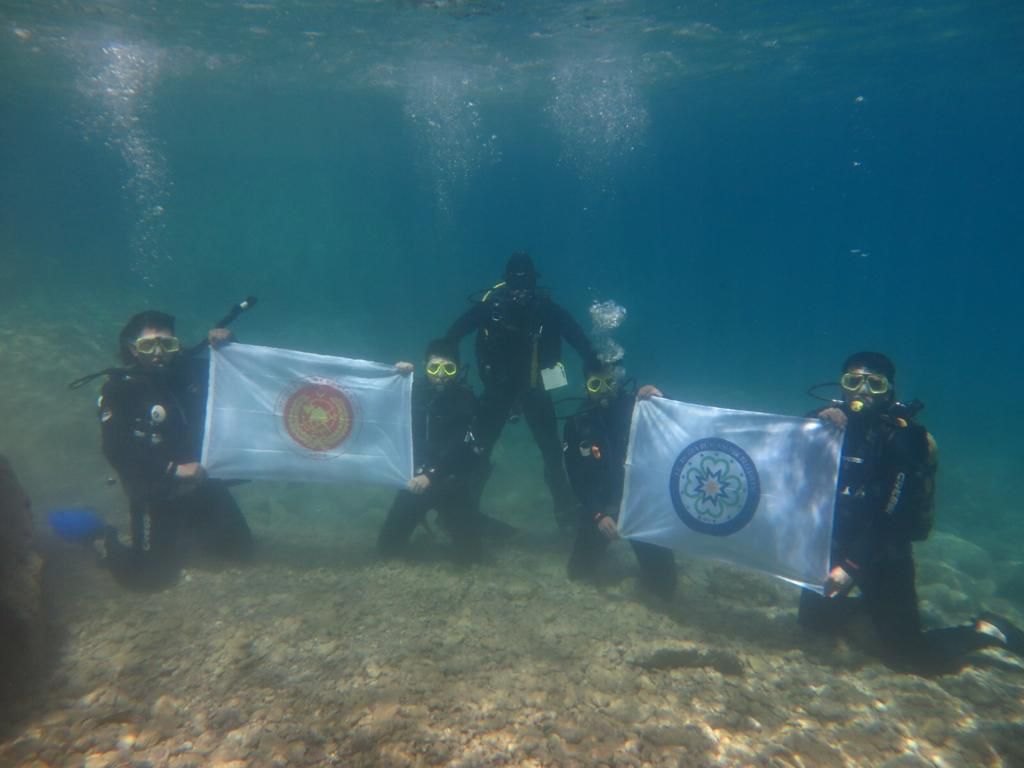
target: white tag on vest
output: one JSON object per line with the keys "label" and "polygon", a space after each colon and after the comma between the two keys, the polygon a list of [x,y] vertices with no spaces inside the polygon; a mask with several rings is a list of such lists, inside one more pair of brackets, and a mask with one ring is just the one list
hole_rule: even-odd
{"label": "white tag on vest", "polygon": [[544,390],[548,391],[567,386],[568,382],[565,368],[562,362],[558,362],[554,366],[540,370]]}

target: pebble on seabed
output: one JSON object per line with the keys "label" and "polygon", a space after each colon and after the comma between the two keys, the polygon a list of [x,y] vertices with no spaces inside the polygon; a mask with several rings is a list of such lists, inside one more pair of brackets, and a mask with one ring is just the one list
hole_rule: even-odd
{"label": "pebble on seabed", "polygon": [[[1010,739],[988,746],[988,733],[1024,720],[1024,676],[1010,668],[980,668],[934,682],[889,672],[861,650],[809,643],[795,625],[795,593],[738,579],[762,596],[750,606],[728,591],[710,597],[703,585],[723,577],[720,567],[687,563],[685,587],[667,611],[637,601],[631,561],[620,551],[626,582],[601,589],[567,582],[561,555],[522,548],[496,553],[493,564],[467,574],[435,562],[377,564],[353,550],[329,567],[281,569],[273,560],[236,572],[192,571],[193,581],[152,597],[123,592],[83,561],[62,610],[70,630],[51,687],[40,694],[22,728],[0,747],[2,765],[226,767],[449,764],[454,765],[675,765],[684,757],[692,765],[791,764],[812,754],[824,764],[877,765],[900,759],[910,738],[937,764],[962,765],[966,754],[983,760],[1009,749]],[[973,575],[945,567],[926,568],[924,591],[940,584],[974,598],[990,574],[972,560]],[[287,551],[321,552],[323,533],[288,544]],[[293,529],[261,530],[267,541],[287,541]],[[946,540],[943,551],[960,551]]]}

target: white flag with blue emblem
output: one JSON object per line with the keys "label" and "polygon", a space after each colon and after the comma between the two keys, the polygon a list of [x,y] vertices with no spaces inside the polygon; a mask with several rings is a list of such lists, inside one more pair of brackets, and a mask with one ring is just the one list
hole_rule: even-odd
{"label": "white flag with blue emblem", "polygon": [[256,479],[342,483],[356,482],[404,487],[412,476],[411,397],[412,375],[399,375],[393,365],[279,349],[233,343],[211,351],[209,383],[202,463],[211,477],[229,479]]}
{"label": "white flag with blue emblem", "polygon": [[709,557],[760,571],[821,593],[829,568],[830,545],[842,436],[841,431],[819,421],[695,405],[659,398],[638,401],[633,412],[619,529],[623,536],[700,557]]}

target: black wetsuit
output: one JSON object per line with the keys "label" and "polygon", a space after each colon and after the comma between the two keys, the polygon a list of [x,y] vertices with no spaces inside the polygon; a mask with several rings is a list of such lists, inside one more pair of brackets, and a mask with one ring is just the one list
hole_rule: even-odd
{"label": "black wetsuit", "polygon": [[867,612],[878,634],[884,659],[893,668],[927,674],[954,671],[963,666],[965,655],[977,649],[1001,644],[994,638],[976,631],[972,625],[923,631],[918,609],[912,541],[927,535],[920,521],[931,519],[935,465],[927,431],[920,425],[879,417],[866,419],[846,410],[849,420],[844,438],[833,529],[832,566],[839,565],[851,575],[862,593],[860,598],[841,597],[827,598],[807,590],[802,593],[799,614],[800,625],[815,631],[838,633],[853,614],[862,609]]}
{"label": "black wetsuit", "polygon": [[447,337],[457,342],[471,332],[476,331],[476,353],[479,372],[484,388],[477,419],[477,437],[485,452],[489,456],[513,410],[519,406],[542,455],[545,480],[553,499],[556,518],[561,526],[569,526],[574,503],[562,464],[556,417],[551,397],[543,387],[540,372],[562,361],[562,337],[571,345],[584,360],[585,366],[597,367],[596,355],[583,330],[566,310],[538,290],[528,302],[520,303],[513,300],[513,293],[504,287],[495,289],[456,320],[447,332]]}
{"label": "black wetsuit", "polygon": [[132,547],[125,547],[113,534],[106,537],[107,553],[105,561],[118,581],[135,588],[156,589],[174,583],[180,574],[185,538],[192,536],[205,548],[223,556],[245,560],[252,552],[252,537],[246,521],[224,483],[210,479],[197,484],[174,479],[175,466],[200,460],[207,389],[207,359],[186,356],[175,361],[166,371],[152,372],[136,368],[112,376],[103,387],[98,407],[104,454],[117,472],[130,500]]}
{"label": "black wetsuit", "polygon": [[[616,520],[623,493],[626,455],[635,393],[622,391],[609,401],[607,407],[589,403],[567,420],[564,432],[565,465],[571,485],[579,501],[576,539],[568,566],[568,577],[573,580],[593,578],[598,564],[609,543],[598,527],[601,516],[609,516]],[[663,598],[669,598],[675,593],[677,577],[673,554],[670,550],[648,543],[629,541],[638,559],[643,587]]]}
{"label": "black wetsuit", "polygon": [[398,492],[378,537],[378,550],[385,556],[401,555],[413,532],[431,509],[437,509],[441,523],[452,538],[457,560],[466,562],[478,559],[480,546],[479,499],[485,462],[477,446],[472,429],[476,408],[476,397],[468,386],[457,381],[437,388],[423,378],[415,380],[412,392],[412,428],[414,461],[417,475],[424,474],[430,478],[430,484],[424,493],[416,494],[403,490]]}

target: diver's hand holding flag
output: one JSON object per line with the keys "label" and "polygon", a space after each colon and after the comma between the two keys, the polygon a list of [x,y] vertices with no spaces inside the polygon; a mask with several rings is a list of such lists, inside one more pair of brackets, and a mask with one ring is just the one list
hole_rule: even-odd
{"label": "diver's hand holding flag", "polygon": [[843,432],[820,421],[694,405],[658,398],[638,401],[634,409],[626,466],[626,479],[619,524],[620,535],[693,555],[714,558],[767,573],[821,593],[828,574],[834,505]]}
{"label": "diver's hand holding flag", "polygon": [[412,374],[400,375],[394,366],[288,350],[233,343],[210,351],[210,375],[202,463],[211,477],[229,479],[258,479],[342,483],[357,482],[404,487],[412,476],[411,400]]}

